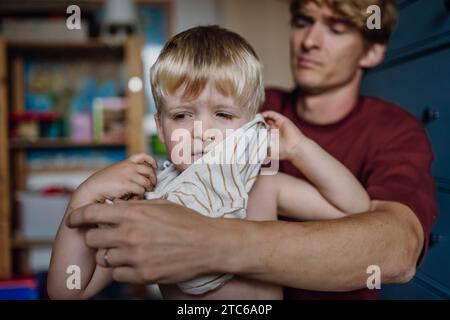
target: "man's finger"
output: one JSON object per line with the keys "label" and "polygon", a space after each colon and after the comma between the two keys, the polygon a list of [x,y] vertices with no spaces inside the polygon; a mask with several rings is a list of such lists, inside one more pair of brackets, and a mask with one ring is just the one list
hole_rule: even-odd
{"label": "man's finger", "polygon": [[109,248],[107,249],[102,249],[98,250],[96,256],[96,260],[97,264],[103,267],[120,267],[129,265],[129,254],[125,251],[121,249],[117,248]]}
{"label": "man's finger", "polygon": [[106,204],[91,204],[86,206],[79,208],[73,211],[68,217],[67,222],[67,226],[71,228],[75,228],[85,226],[100,224],[118,224],[122,215],[119,206],[113,206]]}
{"label": "man's finger", "polygon": [[86,231],[85,238],[86,245],[92,248],[98,248],[96,249],[104,248],[108,248],[117,247],[123,244],[123,238],[121,237],[121,233],[117,231],[117,228],[93,228]]}
{"label": "man's finger", "polygon": [[144,279],[141,278],[138,273],[134,268],[130,267],[118,267],[113,269],[113,271],[112,276],[115,281],[127,283],[132,283],[141,284],[145,282]]}

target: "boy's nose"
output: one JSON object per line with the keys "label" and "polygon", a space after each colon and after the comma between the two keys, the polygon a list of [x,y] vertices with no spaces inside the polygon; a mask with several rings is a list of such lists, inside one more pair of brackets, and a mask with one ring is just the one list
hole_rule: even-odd
{"label": "boy's nose", "polygon": [[[222,136],[222,132],[217,128],[213,121],[210,121],[207,119],[200,121],[194,126],[193,139],[194,137],[194,153],[202,151],[205,153],[209,151],[218,143],[223,140]],[[202,150],[198,149],[202,148]]]}
{"label": "boy's nose", "polygon": [[214,142],[216,139],[216,135],[217,133],[215,132],[216,130],[209,129],[205,131],[203,135],[203,141],[207,143],[212,142]]}
{"label": "boy's nose", "polygon": [[212,141],[217,139],[218,130],[215,125],[214,122],[209,119],[202,119],[197,121],[194,123],[193,138],[201,139],[203,141]]}

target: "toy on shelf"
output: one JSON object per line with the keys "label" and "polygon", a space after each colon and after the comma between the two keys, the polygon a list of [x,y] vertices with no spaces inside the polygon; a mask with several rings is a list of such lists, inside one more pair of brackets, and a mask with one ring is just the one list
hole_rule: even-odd
{"label": "toy on shelf", "polygon": [[13,138],[28,140],[35,140],[39,138],[54,138],[62,136],[62,118],[57,112],[51,111],[26,111],[24,112],[15,112],[11,113],[11,117],[12,127],[10,135]]}
{"label": "toy on shelf", "polygon": [[115,97],[111,97],[107,98],[95,98],[93,104],[93,116],[94,138],[98,142],[124,142],[126,138],[126,114],[127,102],[125,98]]}

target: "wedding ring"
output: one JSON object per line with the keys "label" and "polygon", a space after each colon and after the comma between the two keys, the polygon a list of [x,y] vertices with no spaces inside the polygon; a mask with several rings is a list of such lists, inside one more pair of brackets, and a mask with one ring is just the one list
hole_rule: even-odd
{"label": "wedding ring", "polygon": [[108,252],[110,249],[111,248],[107,248],[105,251],[104,256],[103,254],[104,263],[106,266],[106,267],[110,268],[111,266],[108,260]]}

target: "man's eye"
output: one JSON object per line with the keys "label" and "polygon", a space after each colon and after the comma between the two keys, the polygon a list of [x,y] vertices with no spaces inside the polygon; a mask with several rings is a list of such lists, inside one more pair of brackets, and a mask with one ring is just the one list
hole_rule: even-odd
{"label": "man's eye", "polygon": [[304,28],[308,26],[308,22],[306,20],[302,19],[295,19],[297,20],[293,20],[292,25],[293,26],[297,28]]}
{"label": "man's eye", "polygon": [[291,24],[293,27],[300,28],[304,28],[310,25],[313,21],[307,17],[300,15],[298,16],[294,16],[292,19]]}
{"label": "man's eye", "polygon": [[345,33],[347,29],[346,26],[345,26],[341,24],[338,24],[330,26],[331,31],[335,34],[340,34]]}
{"label": "man's eye", "polygon": [[226,119],[229,120],[233,119],[233,115],[226,113],[220,112],[216,114],[218,116]]}

